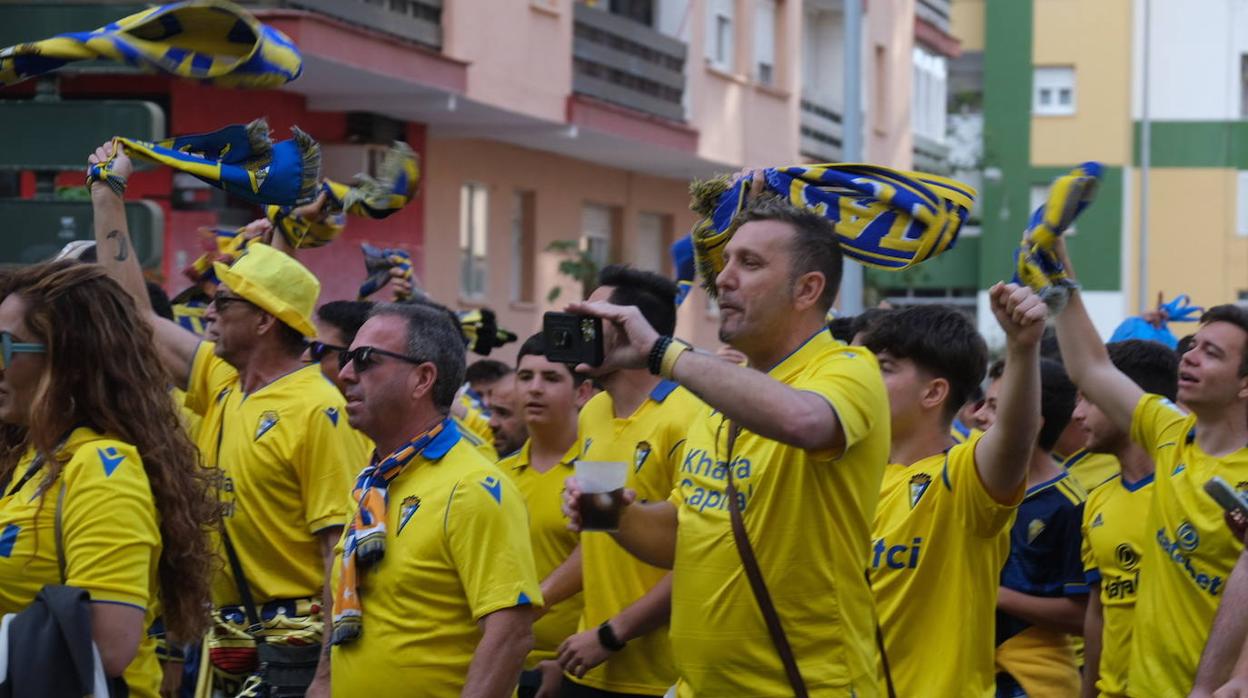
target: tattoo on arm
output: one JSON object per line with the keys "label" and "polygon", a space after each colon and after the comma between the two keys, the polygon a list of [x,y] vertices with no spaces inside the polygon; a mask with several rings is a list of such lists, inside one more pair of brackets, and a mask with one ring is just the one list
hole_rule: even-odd
{"label": "tattoo on arm", "polygon": [[114,260],[120,262],[126,260],[129,255],[129,246],[126,237],[122,235],[120,230],[113,230],[108,233],[106,237],[111,240],[116,240],[117,244],[117,250],[114,256]]}

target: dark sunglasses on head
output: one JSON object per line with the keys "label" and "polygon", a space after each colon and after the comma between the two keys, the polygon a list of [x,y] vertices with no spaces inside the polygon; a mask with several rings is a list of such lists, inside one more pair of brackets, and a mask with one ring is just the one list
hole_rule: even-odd
{"label": "dark sunglasses on head", "polygon": [[307,349],[311,361],[318,362],[322,360],[327,354],[334,353],[340,354],[349,349],[347,347],[329,344],[314,340],[308,343]]}
{"label": "dark sunglasses on head", "polygon": [[21,353],[46,353],[46,345],[37,343],[24,343],[14,341],[14,336],[9,331],[0,331],[0,370],[6,370],[11,364],[14,354]]}
{"label": "dark sunglasses on head", "polygon": [[383,356],[401,360],[413,364],[425,363],[424,360],[367,346],[363,346],[353,349],[344,350],[339,353],[340,368],[344,368],[350,363],[354,363],[357,373],[362,373],[370,368],[378,362],[377,356]]}

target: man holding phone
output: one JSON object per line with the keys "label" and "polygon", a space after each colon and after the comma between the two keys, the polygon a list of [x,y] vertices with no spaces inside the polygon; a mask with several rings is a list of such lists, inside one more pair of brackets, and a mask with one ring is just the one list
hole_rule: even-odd
{"label": "man holding phone", "polygon": [[[1248,328],[1248,311],[1233,305],[1214,306],[1202,316],[1193,347],[1183,355],[1178,370],[1177,399],[1192,410],[1188,415],[1163,396],[1148,393],[1114,366],[1082,302],[1077,289],[1056,322],[1060,347],[1067,369],[1082,394],[1148,452],[1156,464],[1153,500],[1146,519],[1148,538],[1141,561],[1150,575],[1137,594],[1135,626],[1159,631],[1136,634],[1131,648],[1129,696],[1208,695],[1227,679],[1248,631],[1248,615],[1242,607],[1222,602],[1228,578],[1244,546],[1223,523],[1222,512],[1201,489],[1214,474],[1234,483],[1248,481]],[[1071,279],[1075,274],[1060,237],[1056,247]]]}
{"label": "man holding phone", "polygon": [[[674,568],[670,638],[679,675],[678,696],[770,696],[796,693],[878,695],[872,594],[866,580],[871,527],[890,444],[889,409],[878,362],[868,350],[843,345],[830,335],[825,321],[841,279],[842,256],[830,221],[772,196],[755,196],[738,217],[739,227],[724,249],[724,269],[709,280],[720,303],[720,338],[749,358],[745,368],[697,351],[655,330],[639,309],[601,301],[572,304],[570,311],[603,318],[608,327],[603,371],[647,369],[684,386],[709,405],[690,426],[674,490],[666,501],[643,503],[628,496],[615,539],[638,558],[657,567]],[[577,482],[571,479],[564,505],[574,527],[580,525]],[[765,594],[775,613],[758,611]]]}

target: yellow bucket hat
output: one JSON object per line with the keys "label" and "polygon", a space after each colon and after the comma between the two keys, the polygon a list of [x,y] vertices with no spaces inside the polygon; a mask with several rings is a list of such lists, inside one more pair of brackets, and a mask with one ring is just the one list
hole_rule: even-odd
{"label": "yellow bucket hat", "polygon": [[214,268],[218,279],[241,297],[274,316],[306,337],[316,337],[316,331],[312,318],[320,289],[319,281],[307,268],[288,255],[264,244],[252,244],[231,267],[216,261]]}

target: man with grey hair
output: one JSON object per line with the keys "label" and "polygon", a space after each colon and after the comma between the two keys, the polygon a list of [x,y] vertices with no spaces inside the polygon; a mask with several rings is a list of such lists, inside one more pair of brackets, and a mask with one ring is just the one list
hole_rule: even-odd
{"label": "man with grey hair", "polygon": [[508,478],[462,438],[449,412],[466,370],[462,335],[450,312],[434,303],[378,304],[340,360],[349,423],[375,441],[373,461],[358,475],[350,505],[354,513],[342,540],[334,577],[332,675],[336,695],[403,696],[414,690],[429,696],[510,697],[532,642],[533,607],[542,603],[528,533],[528,517],[522,497]]}

